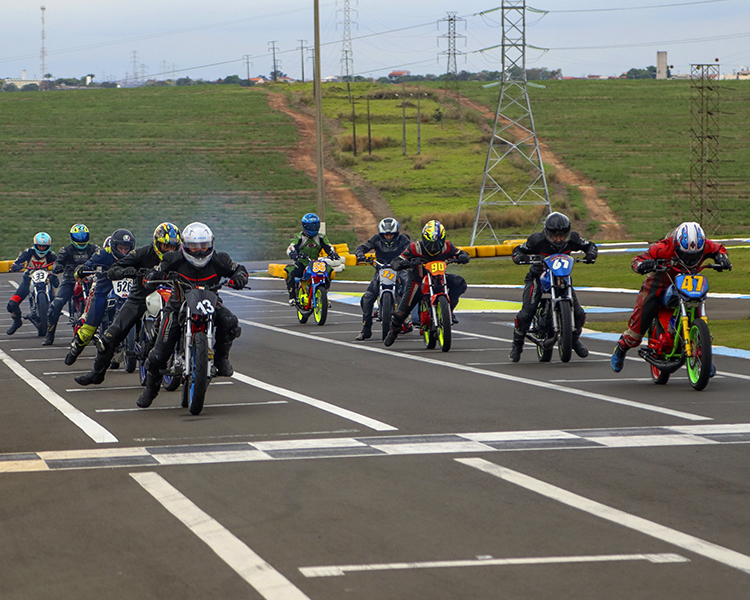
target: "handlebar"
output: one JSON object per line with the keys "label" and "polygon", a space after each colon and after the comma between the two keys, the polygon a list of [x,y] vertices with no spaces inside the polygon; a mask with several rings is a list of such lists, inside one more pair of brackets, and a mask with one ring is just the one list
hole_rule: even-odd
{"label": "handlebar", "polygon": [[[548,257],[541,255],[525,255],[529,258],[529,262],[519,263],[517,264],[523,264],[540,265],[544,264],[544,259]],[[589,264],[594,264],[595,261],[588,261],[584,258],[579,258],[567,255],[565,255],[576,263]]]}

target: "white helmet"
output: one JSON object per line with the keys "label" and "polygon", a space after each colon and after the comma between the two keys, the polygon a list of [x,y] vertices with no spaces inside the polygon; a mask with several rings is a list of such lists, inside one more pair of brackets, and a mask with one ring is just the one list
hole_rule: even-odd
{"label": "white helmet", "polygon": [[673,234],[674,248],[677,255],[684,264],[689,267],[696,267],[703,257],[705,246],[705,235],[703,230],[697,222],[684,222],[676,228]]}
{"label": "white helmet", "polygon": [[182,232],[181,241],[181,248],[183,255],[188,262],[194,266],[200,268],[206,266],[211,259],[214,252],[214,236],[210,228],[205,224],[198,222],[194,222],[185,227]]}

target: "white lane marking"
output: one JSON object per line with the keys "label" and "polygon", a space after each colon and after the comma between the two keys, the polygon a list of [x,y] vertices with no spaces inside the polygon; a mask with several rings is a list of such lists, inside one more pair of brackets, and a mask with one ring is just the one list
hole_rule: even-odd
{"label": "white lane marking", "polygon": [[616,382],[625,381],[648,382],[654,381],[650,377],[646,378],[625,378],[611,377],[609,378],[576,379],[552,379],[549,381],[556,383],[578,383],[601,382]]}
{"label": "white lane marking", "polygon": [[[93,392],[102,392],[116,390],[142,390],[144,386],[138,385],[132,386],[118,386],[102,387],[102,386],[82,388],[76,388],[66,389],[65,391],[70,393]],[[233,385],[233,382],[229,381],[224,381],[222,382],[212,382],[211,386],[229,385]]]}
{"label": "white lane marking", "polygon": [[[284,400],[278,401],[255,402],[241,403],[217,404],[210,404],[211,408],[246,406],[255,406],[275,404],[287,404],[288,402]],[[143,412],[144,409],[136,407],[135,408],[113,409],[98,409],[94,412],[101,413],[112,413],[135,412]],[[185,410],[180,406],[163,406],[161,407],[153,407],[149,408],[149,412],[157,410]],[[155,440],[158,438],[149,438],[149,440]],[[183,439],[195,439],[191,437]]]}
{"label": "white lane marking", "polygon": [[306,595],[238,538],[161,477],[154,472],[130,473],[140,485],[193,533],[206,544],[230,567],[261,595],[267,600],[311,600]]}
{"label": "white lane marking", "polygon": [[404,570],[438,568],[497,566],[534,565],[603,562],[634,561],[646,561],[659,564],[691,562],[686,558],[678,554],[666,553],[657,554],[631,554],[545,557],[510,558],[500,559],[489,557],[469,560],[437,561],[349,565],[309,567],[299,567],[300,572],[306,577],[311,578],[320,577],[343,576],[348,572],[365,572],[395,570]]}
{"label": "white lane marking", "polygon": [[97,443],[117,443],[118,439],[102,426],[71,405],[48,386],[2,350],[0,350],[0,359],[19,377],[66,417]]}
{"label": "white lane marking", "polygon": [[750,557],[740,553],[693,536],[597,502],[555,486],[480,458],[458,458],[457,462],[474,468],[569,506],[668,543],[739,570],[750,575]]}
{"label": "white lane marking", "polygon": [[[59,357],[54,358],[34,359],[24,359],[24,362],[54,362],[52,361],[60,362],[64,360],[64,357]],[[84,360],[92,360],[96,357],[92,356],[79,356],[77,360],[79,361]]]}
{"label": "white lane marking", "polygon": [[63,350],[67,351],[71,348],[68,346],[64,347],[60,347],[44,346],[46,347],[30,348],[14,348],[9,350],[12,352],[25,352],[42,351],[59,350]]}
{"label": "white lane marking", "polygon": [[740,379],[746,380],[750,380],[750,376],[746,375],[731,373],[720,370],[717,373],[716,377],[722,376]]}
{"label": "white lane marking", "polygon": [[382,422],[317,399],[261,381],[243,374],[235,372],[232,377],[237,380],[247,384],[311,406],[357,423],[378,431],[396,431],[397,428]]}
{"label": "white lane marking", "polygon": [[73,370],[71,371],[63,371],[43,372],[44,377],[45,376],[70,375],[79,374],[89,373],[91,370],[83,370],[77,371]]}
{"label": "white lane marking", "polygon": [[356,344],[348,342],[323,338],[295,331],[291,331],[272,326],[243,319],[239,319],[240,323],[284,334],[365,351],[377,353],[400,360],[406,359],[425,363],[443,368],[449,368],[517,383],[541,388],[548,392],[555,391],[573,395],[580,398],[588,398],[667,415],[693,421],[700,421],[713,420],[712,418],[619,398],[612,396],[559,385],[544,380],[540,381],[522,377],[471,367],[467,365],[438,360],[401,352],[394,352],[388,349]]}

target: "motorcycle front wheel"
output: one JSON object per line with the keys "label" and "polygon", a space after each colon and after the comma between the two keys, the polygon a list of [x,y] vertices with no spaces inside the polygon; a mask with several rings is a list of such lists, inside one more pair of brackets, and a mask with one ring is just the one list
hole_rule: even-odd
{"label": "motorcycle front wheel", "polygon": [[136,330],[134,325],[127,334],[125,342],[125,369],[127,373],[133,373],[137,367],[137,357],[135,352],[136,340]]}
{"label": "motorcycle front wheel", "polygon": [[36,306],[38,322],[37,327],[39,335],[45,335],[47,331],[47,314],[49,306],[49,301],[45,293],[38,293],[36,297]]}
{"label": "motorcycle front wheel", "polygon": [[380,298],[379,312],[382,323],[382,339],[384,340],[390,330],[392,317],[394,310],[394,300],[393,295],[389,292],[384,292]]}
{"label": "motorcycle front wheel", "polygon": [[697,391],[703,390],[707,385],[710,378],[712,363],[712,345],[710,332],[707,323],[703,320],[699,318],[694,320],[691,325],[689,331],[689,337],[692,350],[692,356],[687,358],[686,364],[689,378],[692,387]]}
{"label": "motorcycle front wheel", "polygon": [[572,354],[572,320],[571,307],[569,303],[561,301],[557,305],[558,315],[560,330],[560,337],[558,341],[558,348],[561,361],[565,363],[570,361]]}
{"label": "motorcycle front wheel", "polygon": [[208,374],[208,340],[205,332],[196,332],[193,336],[193,349],[191,357],[190,373],[189,378],[186,384],[188,387],[187,393],[188,407],[190,413],[197,416],[202,411],[209,381]]}
{"label": "motorcycle front wheel", "polygon": [[437,316],[438,321],[437,328],[437,333],[438,341],[443,352],[447,352],[450,350],[452,341],[452,333],[451,328],[452,324],[450,307],[448,298],[444,296],[438,297]]}
{"label": "motorcycle front wheel", "polygon": [[316,324],[320,326],[324,325],[327,319],[328,309],[327,289],[322,285],[315,289],[314,307],[313,311]]}

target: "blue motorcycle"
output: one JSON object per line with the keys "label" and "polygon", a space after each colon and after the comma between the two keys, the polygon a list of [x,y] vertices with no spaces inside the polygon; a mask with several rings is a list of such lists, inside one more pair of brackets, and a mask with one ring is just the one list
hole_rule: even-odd
{"label": "blue motorcycle", "polygon": [[550,362],[554,348],[557,343],[561,362],[567,363],[571,360],[574,323],[573,309],[574,305],[572,278],[572,270],[575,262],[585,262],[584,260],[575,258],[565,254],[556,254],[548,257],[538,256],[531,257],[531,264],[541,264],[544,270],[540,278],[543,294],[526,336],[537,348],[539,362]]}

